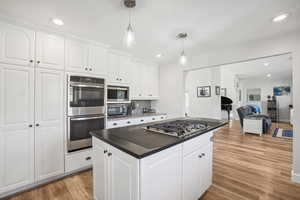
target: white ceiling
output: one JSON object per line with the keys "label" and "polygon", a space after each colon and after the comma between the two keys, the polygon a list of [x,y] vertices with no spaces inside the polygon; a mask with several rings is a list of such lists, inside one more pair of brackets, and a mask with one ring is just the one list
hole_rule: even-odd
{"label": "white ceiling", "polygon": [[[242,79],[247,79],[252,78],[250,79],[262,78],[267,80],[270,79],[291,80],[292,78],[292,58],[291,54],[285,54],[287,55],[275,56],[267,58],[263,58],[246,62],[237,63],[224,66],[221,66],[221,70],[228,71],[228,70]],[[267,74],[271,74],[270,78],[267,77]],[[268,66],[263,65],[266,63],[270,63],[269,64]]]}
{"label": "white ceiling", "polygon": [[[136,33],[137,43],[135,47],[129,50],[123,47],[123,35],[128,22],[128,10],[123,7],[121,0],[0,0],[0,14],[7,16],[14,19],[29,22],[37,25],[49,27],[94,40],[107,44],[116,49],[128,51],[138,57],[149,60],[161,62],[166,62],[178,57],[181,46],[180,42],[176,40],[175,35],[180,32],[186,32],[190,35],[186,43],[188,49],[198,45],[204,46],[208,48],[215,48],[219,46],[239,43],[271,37],[295,31],[300,29],[300,0],[294,0],[177,0],[137,0],[137,6],[134,10],[133,17],[133,27]],[[287,21],[275,24],[271,22],[272,17],[283,12],[287,12],[292,14]],[[55,27],[49,20],[54,17],[62,18],[65,23],[64,27]],[[156,53],[162,53],[163,57],[160,59],[155,58]]]}

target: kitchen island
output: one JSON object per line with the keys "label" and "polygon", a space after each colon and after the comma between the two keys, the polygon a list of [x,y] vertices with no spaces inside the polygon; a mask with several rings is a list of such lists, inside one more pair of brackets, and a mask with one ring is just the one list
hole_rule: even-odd
{"label": "kitchen island", "polygon": [[[176,200],[196,200],[209,188],[212,183],[212,162],[213,140],[213,133],[219,128],[225,125],[227,122],[209,119],[201,119],[197,118],[198,121],[205,122],[207,127],[192,134],[180,137],[176,137],[147,130],[152,124],[146,124],[135,126],[95,131],[91,132],[93,139],[93,167],[94,189],[94,198],[98,200],[165,200],[169,199]],[[166,120],[163,122],[172,122],[172,120]],[[160,124],[160,121],[155,124]]]}

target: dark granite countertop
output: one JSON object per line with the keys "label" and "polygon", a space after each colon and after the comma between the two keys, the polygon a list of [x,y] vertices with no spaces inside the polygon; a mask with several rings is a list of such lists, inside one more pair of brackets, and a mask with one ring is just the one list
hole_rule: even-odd
{"label": "dark granite countertop", "polygon": [[[191,119],[196,119],[205,121],[209,124],[209,128],[207,129],[186,137],[180,138],[175,137],[157,133],[150,131],[144,129],[147,125],[152,124],[175,120],[175,119],[170,120],[166,120],[158,122],[138,125],[130,126],[119,128],[101,130],[91,131],[90,134],[95,137],[115,147],[120,150],[129,154],[139,159],[143,158],[170,147],[196,137],[223,126],[227,124],[227,122],[218,120],[201,118],[188,118]],[[178,119],[184,119],[183,117]]]}

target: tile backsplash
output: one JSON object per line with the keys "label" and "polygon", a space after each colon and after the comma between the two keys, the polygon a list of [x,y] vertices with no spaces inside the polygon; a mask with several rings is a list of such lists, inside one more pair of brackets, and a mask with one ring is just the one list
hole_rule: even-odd
{"label": "tile backsplash", "polygon": [[139,114],[143,113],[143,108],[147,108],[150,109],[151,107],[151,101],[149,100],[133,100],[131,104],[132,108],[132,114]]}

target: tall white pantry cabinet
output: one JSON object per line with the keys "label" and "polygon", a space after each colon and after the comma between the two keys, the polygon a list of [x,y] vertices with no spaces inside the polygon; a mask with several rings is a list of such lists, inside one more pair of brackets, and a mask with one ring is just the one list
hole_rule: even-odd
{"label": "tall white pantry cabinet", "polygon": [[63,107],[63,91],[64,81],[63,65],[64,54],[64,39],[59,37],[29,30],[15,26],[0,23],[0,95],[0,194],[50,177],[64,173]]}

